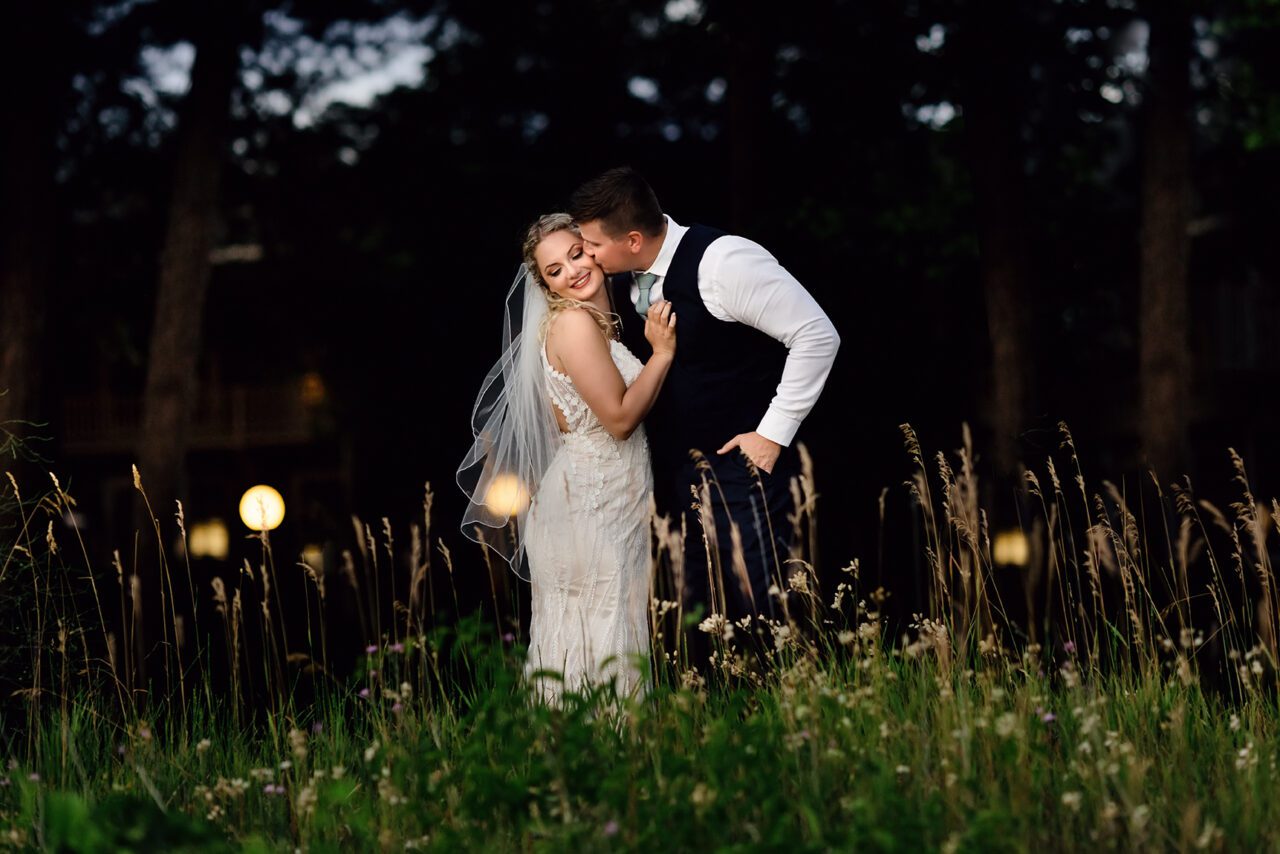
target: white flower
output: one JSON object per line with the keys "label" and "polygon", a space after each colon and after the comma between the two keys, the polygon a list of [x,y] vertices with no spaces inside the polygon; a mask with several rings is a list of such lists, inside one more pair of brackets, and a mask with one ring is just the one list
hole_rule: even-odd
{"label": "white flower", "polygon": [[197,753],[202,754],[209,750],[211,748],[212,744],[210,739],[204,738],[197,743],[196,748]]}

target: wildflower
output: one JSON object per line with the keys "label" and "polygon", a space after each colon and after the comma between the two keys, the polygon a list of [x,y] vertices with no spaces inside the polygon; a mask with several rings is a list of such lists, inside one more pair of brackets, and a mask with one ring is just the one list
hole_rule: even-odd
{"label": "wildflower", "polygon": [[1202,831],[1195,841],[1195,848],[1198,850],[1204,850],[1213,847],[1217,847],[1214,843],[1219,843],[1222,839],[1224,835],[1222,829],[1216,826],[1215,822],[1211,819],[1207,819],[1204,827]]}
{"label": "wildflower", "polygon": [[324,727],[322,721],[317,721],[312,724],[311,730],[313,734],[318,734],[323,732]]}
{"label": "wildflower", "polygon": [[1041,717],[1042,722],[1046,724],[1050,724],[1056,721],[1056,715],[1051,711],[1049,712],[1045,712]]}
{"label": "wildflower", "polygon": [[849,630],[843,630],[838,633],[837,638],[838,642],[843,645],[849,645],[855,640],[856,636],[854,632]]}
{"label": "wildflower", "polygon": [[392,644],[389,651],[396,653],[404,653],[404,646],[401,642],[397,642]]}
{"label": "wildflower", "polygon": [[41,778],[38,772],[31,772],[28,776],[28,780],[32,782],[40,782]]}
{"label": "wildflower", "polygon": [[1082,802],[1082,793],[1078,791],[1071,791],[1062,793],[1061,800],[1062,804],[1073,812],[1078,812]]}
{"label": "wildflower", "polygon": [[285,786],[273,783],[269,783],[264,786],[263,789],[264,794],[269,795],[276,796],[285,794]]}
{"label": "wildflower", "polygon": [[603,829],[604,836],[610,837],[615,836],[618,832],[619,826],[616,820],[611,820],[606,823]]}
{"label": "wildflower", "polygon": [[1235,761],[1235,766],[1237,770],[1244,770],[1257,765],[1257,758],[1253,751],[1253,743],[1250,741],[1242,748],[1237,753],[1237,757]]}
{"label": "wildflower", "polygon": [[509,632],[503,633],[502,640],[506,643],[513,643],[515,639],[514,633]]}
{"label": "wildflower", "polygon": [[376,654],[378,651],[378,647],[373,644],[366,646],[365,650],[366,654],[371,656]]}
{"label": "wildflower", "polygon": [[317,796],[314,787],[310,786],[306,786],[301,789],[298,794],[296,800],[296,809],[300,815],[308,815],[313,812],[317,800]]}
{"label": "wildflower", "polygon": [[403,709],[403,705],[399,702],[395,702],[391,708],[391,711],[395,714],[399,714]]}
{"label": "wildflower", "polygon": [[1068,640],[1063,643],[1063,648],[1066,653],[1071,655],[1075,654],[1077,648],[1075,642],[1070,640]]}
{"label": "wildflower", "polygon": [[1001,738],[1006,738],[1013,734],[1017,725],[1017,718],[1015,714],[1011,713],[1005,713],[996,720],[996,732]]}
{"label": "wildflower", "polygon": [[377,753],[380,748],[380,743],[376,740],[364,750],[364,758],[366,762],[371,762],[377,754]]}
{"label": "wildflower", "polygon": [[705,783],[699,781],[691,794],[691,799],[695,807],[702,807],[707,806],[714,802],[716,795],[716,791],[708,789]]}
{"label": "wildflower", "polygon": [[294,757],[299,761],[305,760],[308,754],[308,751],[305,732],[296,728],[292,728],[289,732],[288,736]]}
{"label": "wildflower", "polygon": [[369,688],[365,687],[359,692],[359,696],[366,699],[370,696],[370,692]]}
{"label": "wildflower", "polygon": [[139,729],[138,734],[141,739],[145,741],[150,741],[152,737],[151,730],[145,726]]}
{"label": "wildflower", "polygon": [[720,614],[712,614],[699,623],[698,629],[702,632],[717,636],[722,635],[726,621],[724,616]]}
{"label": "wildflower", "polygon": [[1238,731],[1241,724],[1238,714],[1233,713],[1230,715],[1229,728],[1232,731]]}
{"label": "wildflower", "polygon": [[379,671],[376,669],[370,669],[368,672],[369,677],[372,679],[376,679]]}
{"label": "wildflower", "polygon": [[293,765],[292,761],[288,760],[284,760],[279,763],[279,768],[282,770],[287,770],[292,769]]}
{"label": "wildflower", "polygon": [[1135,807],[1130,814],[1130,826],[1135,834],[1140,834],[1146,827],[1150,818],[1150,808],[1144,804]]}
{"label": "wildflower", "polygon": [[410,683],[406,681],[401,683],[400,688],[400,696],[406,701],[411,699],[413,691]]}
{"label": "wildflower", "polygon": [[211,747],[211,739],[205,738],[199,741],[196,746],[196,753],[202,754],[208,751]]}
{"label": "wildflower", "polygon": [[898,765],[895,770],[897,775],[900,777],[904,777],[910,774],[910,767],[906,765]]}

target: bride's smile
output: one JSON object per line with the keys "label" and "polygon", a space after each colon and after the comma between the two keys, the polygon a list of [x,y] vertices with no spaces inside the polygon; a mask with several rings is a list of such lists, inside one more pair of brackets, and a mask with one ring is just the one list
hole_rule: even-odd
{"label": "bride's smile", "polygon": [[547,287],[556,295],[582,302],[594,302],[598,293],[603,297],[602,288],[605,279],[603,270],[585,250],[581,238],[571,230],[563,230],[548,236],[537,248],[535,256]]}

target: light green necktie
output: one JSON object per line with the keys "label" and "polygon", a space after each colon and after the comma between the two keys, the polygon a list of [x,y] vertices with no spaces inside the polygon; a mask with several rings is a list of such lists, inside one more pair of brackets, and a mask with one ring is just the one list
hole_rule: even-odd
{"label": "light green necktie", "polygon": [[657,274],[645,272],[635,274],[635,282],[640,290],[635,305],[637,312],[642,316],[646,316],[648,308],[650,307],[650,291],[654,284],[658,278]]}

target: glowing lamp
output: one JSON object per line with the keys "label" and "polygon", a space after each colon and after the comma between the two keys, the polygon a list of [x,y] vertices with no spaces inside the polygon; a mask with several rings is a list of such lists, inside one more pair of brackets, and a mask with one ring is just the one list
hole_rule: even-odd
{"label": "glowing lamp", "polygon": [[318,372],[312,371],[302,375],[300,387],[300,399],[305,406],[316,406],[324,402],[327,393],[323,379]]}
{"label": "glowing lamp", "polygon": [[215,518],[194,523],[188,531],[188,552],[192,558],[210,558],[218,560],[225,560],[229,551],[229,532],[222,519]]}
{"label": "glowing lamp", "polygon": [[255,485],[246,491],[240,500],[239,507],[240,518],[249,529],[257,531],[272,531],[281,524],[285,514],[284,500],[278,491],[268,485]]}
{"label": "glowing lamp", "polygon": [[312,570],[321,571],[324,565],[324,554],[323,547],[317,544],[308,544],[303,547],[301,554],[302,559]]}
{"label": "glowing lamp", "polygon": [[527,508],[530,498],[528,490],[517,476],[510,474],[503,474],[495,477],[490,484],[485,494],[484,502],[489,511],[498,516],[505,517],[519,514]]}
{"label": "glowing lamp", "polygon": [[1030,545],[1027,536],[1019,529],[1011,529],[997,533],[992,544],[992,554],[995,564],[1024,567],[1028,566],[1030,559]]}

